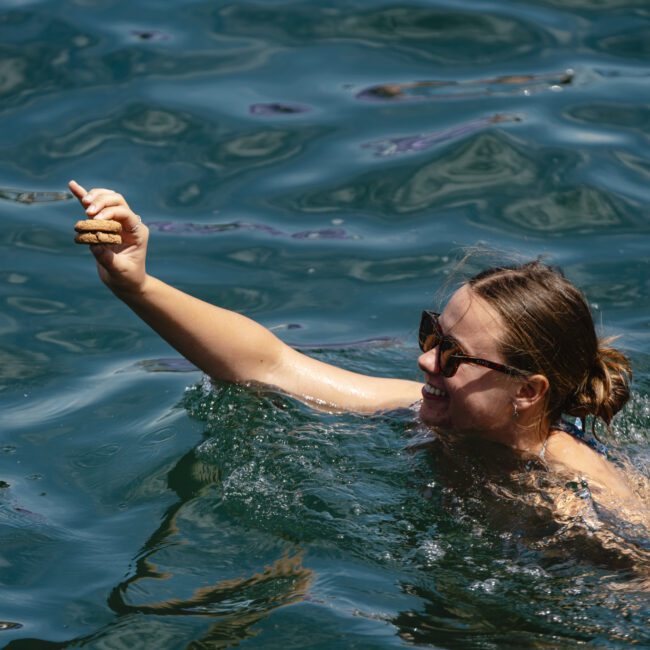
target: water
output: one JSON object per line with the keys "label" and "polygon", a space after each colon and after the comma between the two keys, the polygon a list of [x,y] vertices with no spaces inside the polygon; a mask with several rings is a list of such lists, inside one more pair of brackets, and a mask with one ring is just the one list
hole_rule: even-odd
{"label": "water", "polygon": [[[410,412],[366,418],[318,413],[273,392],[209,385],[99,284],[88,251],[71,243],[79,210],[65,195],[67,179],[120,190],[152,228],[150,272],[206,300],[247,313],[319,358],[364,372],[417,379],[415,333],[421,307],[433,306],[462,247],[482,243],[529,257],[546,254],[585,291],[603,332],[618,334],[635,367],[634,397],[617,423],[611,442],[642,474],[648,475],[650,407],[648,122],[650,12],[644,0],[580,0],[513,2],[209,2],[10,1],[0,14],[0,203],[1,207],[0,420],[0,644],[7,648],[140,647],[384,648],[417,645],[445,648],[572,648],[582,643],[613,648],[649,645],[648,542],[644,534],[599,512],[600,534],[577,526],[558,531],[523,496],[470,462],[452,466],[418,444],[424,434]],[[592,541],[609,534],[611,554]]]}

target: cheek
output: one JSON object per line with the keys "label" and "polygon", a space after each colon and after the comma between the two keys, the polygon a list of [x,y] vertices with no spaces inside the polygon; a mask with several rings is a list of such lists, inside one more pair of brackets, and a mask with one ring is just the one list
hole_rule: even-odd
{"label": "cheek", "polygon": [[485,429],[502,427],[509,419],[512,409],[510,396],[505,390],[496,386],[486,378],[472,381],[462,381],[462,377],[456,376],[448,381],[448,389],[450,396],[450,413],[455,424],[461,427],[479,427]]}

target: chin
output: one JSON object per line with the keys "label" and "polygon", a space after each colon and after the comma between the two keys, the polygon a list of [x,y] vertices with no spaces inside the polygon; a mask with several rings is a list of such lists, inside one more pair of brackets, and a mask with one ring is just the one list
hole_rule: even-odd
{"label": "chin", "polygon": [[440,429],[450,429],[451,425],[446,408],[442,405],[438,406],[422,401],[420,408],[420,420],[426,425]]}

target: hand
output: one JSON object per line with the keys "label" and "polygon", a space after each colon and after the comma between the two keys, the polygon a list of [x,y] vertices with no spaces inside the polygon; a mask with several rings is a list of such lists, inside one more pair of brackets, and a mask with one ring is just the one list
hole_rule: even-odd
{"label": "hand", "polygon": [[69,188],[85,209],[86,218],[113,219],[122,223],[122,245],[108,245],[98,244],[89,246],[95,257],[100,278],[110,289],[118,293],[122,291],[129,292],[140,291],[146,278],[145,262],[149,230],[141,221],[140,217],[134,213],[121,195],[111,190],[98,188],[87,191],[75,181],[69,181]]}

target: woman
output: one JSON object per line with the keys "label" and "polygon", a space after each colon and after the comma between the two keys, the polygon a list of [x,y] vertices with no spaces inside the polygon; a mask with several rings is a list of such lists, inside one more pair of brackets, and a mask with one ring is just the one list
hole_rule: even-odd
{"label": "woman", "polygon": [[256,382],[271,385],[319,407],[368,413],[420,404],[420,420],[444,434],[467,437],[478,436],[539,458],[555,471],[587,477],[590,484],[622,504],[638,501],[622,473],[606,458],[605,451],[585,442],[586,433],[561,419],[563,413],[583,418],[588,414],[608,424],[628,399],[630,368],[626,356],[598,341],[585,298],[558,272],[536,261],[513,269],[497,268],[480,273],[456,291],[441,315],[424,311],[420,331],[421,354],[418,363],[424,374],[425,385],[413,381],[365,376],[323,363],[291,348],[264,327],[239,314],[213,306],[177,290],[146,273],[145,264],[148,230],[121,195],[106,189],[86,190],[72,180],[69,187],[80,201],[88,218],[115,219],[123,224],[123,244],[117,247],[91,246],[102,281],[137,314],[190,361],[211,377],[236,382]]}

